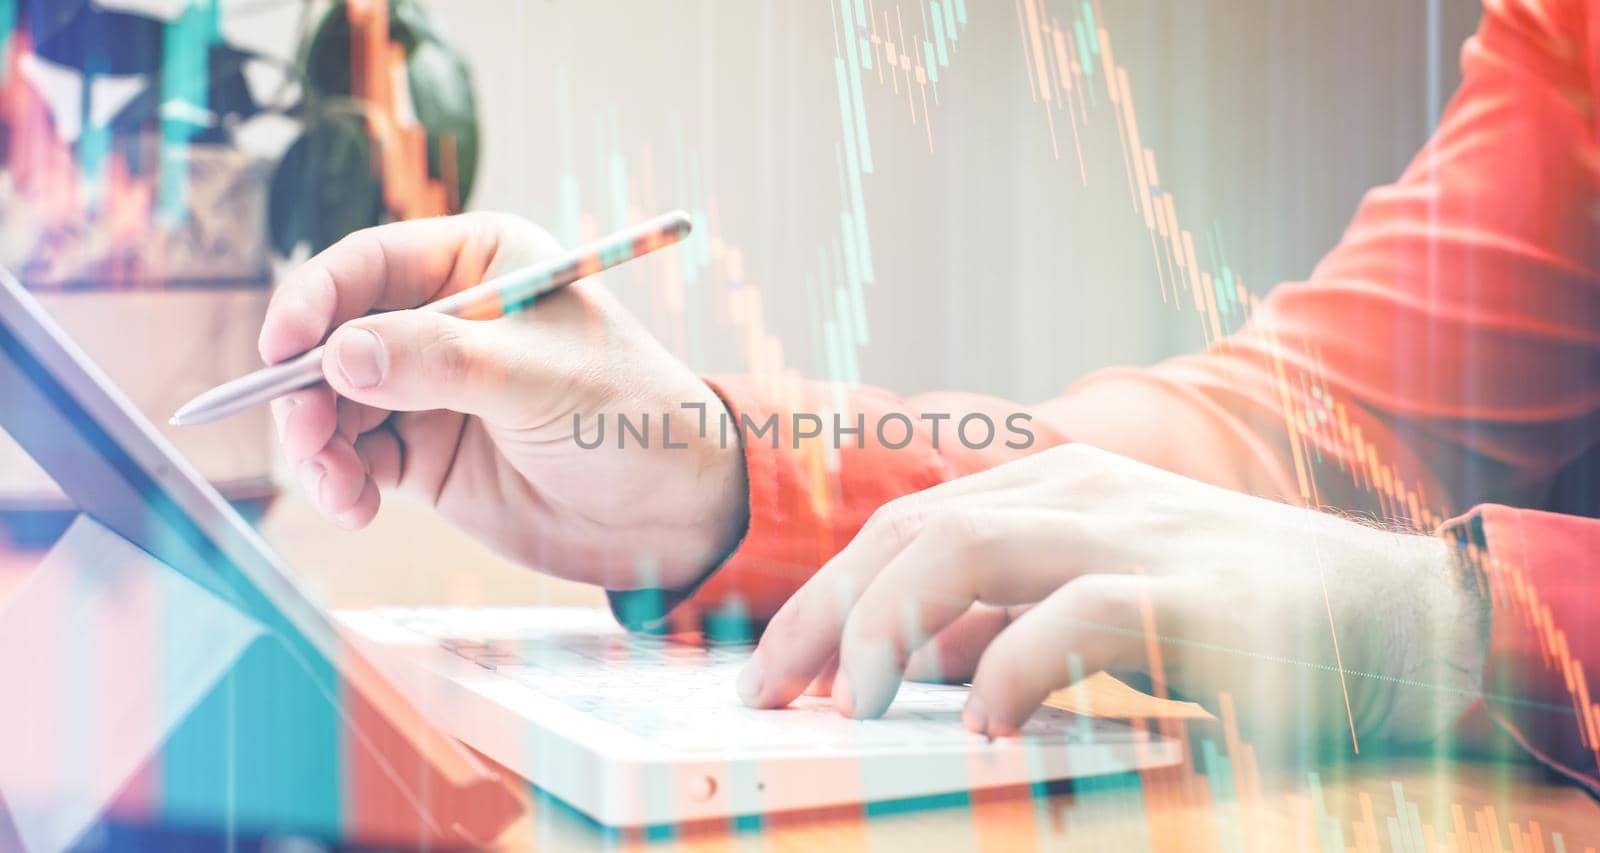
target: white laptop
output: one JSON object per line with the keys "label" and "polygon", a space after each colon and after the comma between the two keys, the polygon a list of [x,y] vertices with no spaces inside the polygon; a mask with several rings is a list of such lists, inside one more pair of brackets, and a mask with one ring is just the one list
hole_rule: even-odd
{"label": "white laptop", "polygon": [[789,710],[751,710],[734,693],[735,676],[751,650],[746,646],[700,646],[626,633],[606,610],[581,608],[384,608],[337,612],[340,621],[373,647],[367,653],[437,726],[603,824],[617,826],[653,825],[858,803],[906,800],[961,791],[1114,773],[1172,764],[1181,759],[1179,743],[1128,725],[1041,707],[1017,739],[988,740],[965,730],[959,718],[968,690],[964,686],[906,683],[883,719],[858,721],[843,717],[825,697],[802,697]]}
{"label": "white laptop", "polygon": [[0,425],[51,475],[87,517],[258,626],[260,634],[289,655],[276,682],[235,678],[241,704],[284,700],[292,685],[308,706],[346,746],[342,754],[298,735],[295,722],[238,733],[241,740],[266,745],[240,767],[219,753],[205,806],[153,818],[209,822],[256,831],[307,830],[307,805],[258,779],[298,779],[309,790],[359,760],[363,779],[310,828],[313,835],[365,839],[404,838],[451,846],[484,844],[513,819],[519,806],[489,768],[443,735],[451,735],[605,825],[653,825],[844,804],[888,801],[1162,766],[1181,760],[1179,743],[1123,725],[1041,708],[1019,738],[988,742],[959,723],[965,687],[907,684],[883,720],[848,721],[821,698],[803,698],[791,710],[757,711],[742,707],[732,686],[747,649],[723,646],[705,648],[625,633],[605,611],[558,609],[423,609],[344,612],[341,632],[271,551],[65,336],[9,274],[0,269]]}

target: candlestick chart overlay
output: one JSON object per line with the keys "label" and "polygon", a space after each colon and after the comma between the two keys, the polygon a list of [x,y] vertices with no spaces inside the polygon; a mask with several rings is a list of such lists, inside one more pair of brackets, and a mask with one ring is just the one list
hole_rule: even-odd
{"label": "candlestick chart overlay", "polygon": [[[1292,199],[1305,187],[1210,186],[1191,173],[1205,168],[1201,137],[1248,147],[1275,142],[1202,134],[1195,122],[1230,123],[1230,104],[1181,104],[1155,69],[1178,79],[1230,45],[1231,17],[1202,34],[1186,30],[1206,13],[1140,1],[1150,17],[1173,12],[1170,24],[1146,22],[1114,0],[814,0],[721,7],[716,0],[628,9],[626,4],[504,1],[495,17],[454,34],[497,56],[479,75],[488,177],[463,199],[455,138],[431,141],[408,106],[404,51],[391,39],[383,1],[350,4],[350,94],[369,102],[361,126],[374,148],[386,219],[424,218],[482,206],[523,213],[570,247],[681,206],[695,223],[685,243],[602,278],[670,351],[702,374],[750,374],[777,399],[800,400],[813,382],[826,390],[822,421],[849,414],[851,388],[882,384],[899,394],[1017,371],[972,391],[1019,398],[1080,381],[1106,340],[1155,360],[1196,348],[1240,362],[1262,359],[1270,379],[1269,433],[1285,450],[1284,501],[1345,512],[1378,527],[1431,535],[1463,512],[1327,367],[1328,354],[1275,321],[1265,303],[1275,284],[1311,274],[1260,259],[1259,228],[1213,214]],[[956,809],[971,814],[969,843],[984,849],[1046,850],[1103,838],[1107,850],[1594,850],[1597,840],[1570,837],[1499,805],[1495,784],[1459,784],[1431,752],[1393,759],[1437,768],[1426,784],[1396,775],[1356,790],[1338,786],[1353,769],[1391,758],[1359,733],[1349,685],[1397,678],[1346,666],[1330,603],[1316,659],[1287,648],[1272,663],[1338,682],[1335,743],[1303,741],[1288,763],[1251,740],[1237,695],[1188,696],[1217,715],[1211,725],[1153,718],[1134,725],[1181,741],[1180,766],[1035,787],[1025,797],[973,791],[925,803],[860,805],[813,840],[845,849],[881,849],[880,832],[915,808]],[[192,146],[212,97],[200,65],[233,20],[296,20],[297,4],[193,2],[168,25],[153,159],[141,163],[92,120],[65,141],[48,109],[14,83],[42,72],[26,32],[1,32],[0,129],[12,167],[4,190],[60,221],[93,218],[125,246],[166,245],[156,237],[198,227],[186,211]],[[1568,635],[1580,627],[1554,624],[1547,598],[1509,558],[1464,547],[1462,573],[1494,606],[1494,618],[1525,626],[1570,695],[1550,707],[1600,759],[1600,712]],[[1414,54],[1423,98],[1404,105],[1431,131],[1443,114],[1449,53],[1440,0],[1416,0]],[[1163,649],[1207,645],[1157,623],[1144,602],[1145,690],[1166,699]],[[840,451],[820,441],[801,449],[819,515],[840,499]],[[618,849],[668,840],[692,848],[706,840],[694,826],[606,834]],[[161,276],[160,249],[103,270],[106,279],[133,289]],[[1262,44],[1304,25],[1291,4],[1257,5]],[[1084,342],[1056,340],[1048,330],[1052,312],[1104,334]],[[755,846],[783,817],[742,817],[727,824]],[[1252,83],[1270,90],[1287,55],[1260,56]],[[1041,211],[1071,211],[1057,228],[1035,221]],[[1075,367],[1053,372],[1051,355],[1066,352]],[[424,5],[448,25],[451,4]],[[1194,187],[1248,199],[1201,199]],[[875,769],[863,760],[858,777],[869,790]]]}

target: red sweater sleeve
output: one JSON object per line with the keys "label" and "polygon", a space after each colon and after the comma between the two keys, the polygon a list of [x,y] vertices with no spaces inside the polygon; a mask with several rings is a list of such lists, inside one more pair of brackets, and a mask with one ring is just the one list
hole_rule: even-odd
{"label": "red sweater sleeve", "polygon": [[[1272,448],[1270,462],[1292,477],[1294,455],[1286,423],[1295,419],[1321,468],[1316,490],[1292,498],[1388,516],[1409,515],[1382,505],[1369,477],[1348,474],[1372,469],[1371,451],[1448,516],[1485,501],[1528,506],[1543,499],[1552,478],[1600,435],[1600,190],[1600,151],[1596,145],[1596,73],[1600,73],[1600,7],[1582,0],[1488,0],[1480,30],[1462,50],[1463,81],[1434,135],[1396,183],[1369,191],[1341,241],[1304,281],[1275,287],[1243,329],[1218,347],[1140,371],[1117,370],[1079,385],[1066,401],[1114,406],[1117,394],[1164,385],[1163,397],[1186,393]],[[1204,443],[1099,425],[1086,413],[1068,424],[1075,438],[1131,454],[1208,455],[1216,451]],[[1233,463],[1244,468],[1255,463],[1235,453]]]}
{"label": "red sweater sleeve", "polygon": [[1542,763],[1600,795],[1600,708],[1593,700],[1587,672],[1600,657],[1600,624],[1594,617],[1596,603],[1600,603],[1600,563],[1600,520],[1488,504],[1446,525],[1446,530],[1465,546],[1465,552],[1493,603],[1493,626],[1485,680],[1485,710],[1494,722]]}

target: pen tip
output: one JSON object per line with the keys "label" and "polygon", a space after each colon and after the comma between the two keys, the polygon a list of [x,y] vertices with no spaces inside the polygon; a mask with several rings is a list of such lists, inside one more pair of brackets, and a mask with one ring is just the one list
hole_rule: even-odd
{"label": "pen tip", "polygon": [[196,421],[193,415],[196,407],[193,401],[181,407],[169,418],[168,423],[171,426],[179,427],[193,425]]}

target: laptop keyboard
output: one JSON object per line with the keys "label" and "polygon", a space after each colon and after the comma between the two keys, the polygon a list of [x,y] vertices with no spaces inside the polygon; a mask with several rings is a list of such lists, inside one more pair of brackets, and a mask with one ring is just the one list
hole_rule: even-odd
{"label": "laptop keyboard", "polygon": [[[766,711],[747,708],[738,700],[733,684],[750,651],[750,646],[699,646],[623,632],[604,611],[583,609],[459,608],[387,608],[380,611],[386,620],[437,642],[443,648],[485,670],[519,682],[586,715],[674,749],[693,752],[735,748],[811,750],[833,748],[853,750],[965,748],[985,741],[962,727],[959,716],[969,689],[963,686],[905,683],[883,719],[856,722],[840,715],[827,697],[801,697],[788,710]],[[1146,739],[1146,735],[1126,725],[1042,707],[1022,729],[1025,739],[1043,744],[1114,744]]]}

